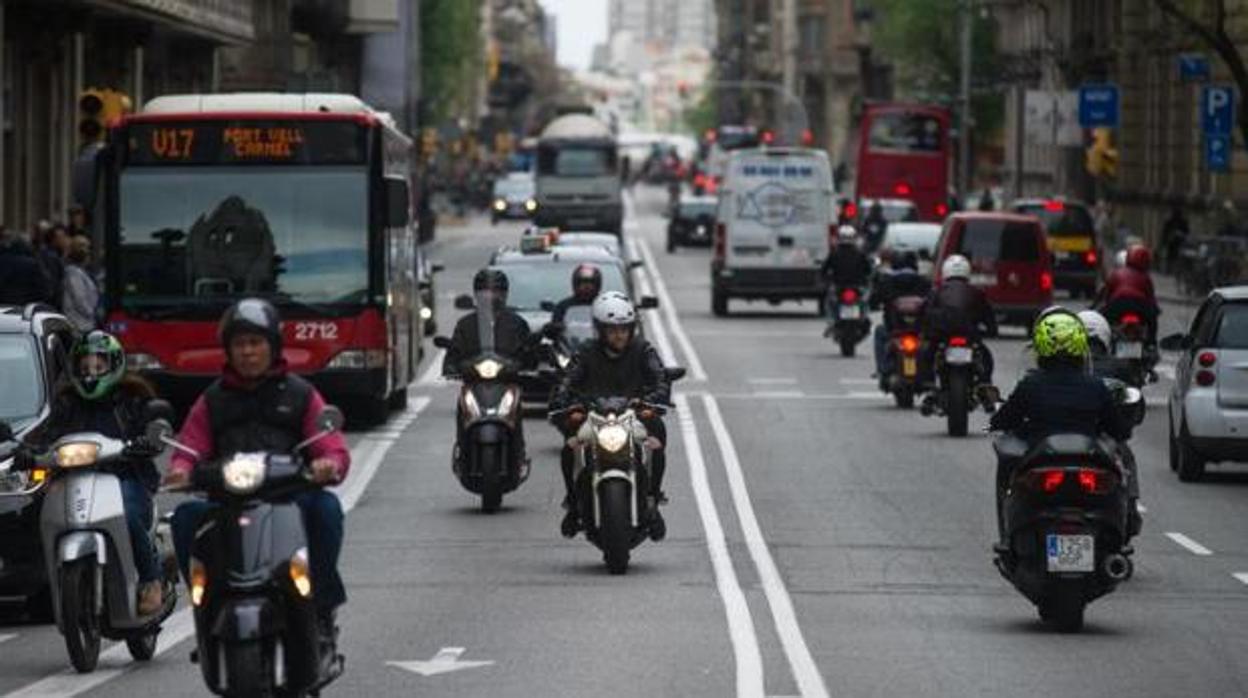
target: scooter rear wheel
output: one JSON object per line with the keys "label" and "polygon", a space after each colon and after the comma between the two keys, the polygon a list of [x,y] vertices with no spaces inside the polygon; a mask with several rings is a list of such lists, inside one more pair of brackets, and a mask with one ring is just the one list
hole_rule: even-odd
{"label": "scooter rear wheel", "polygon": [[896,406],[902,409],[912,409],[915,397],[913,391],[908,388],[898,388],[893,394]]}
{"label": "scooter rear wheel", "polygon": [[840,350],[842,357],[851,358],[855,356],[856,348],[856,342],[849,338],[840,340]]}
{"label": "scooter rear wheel", "polygon": [[1044,622],[1052,624],[1060,633],[1075,633],[1082,630],[1084,623],[1084,616],[1085,604],[1082,599],[1073,595],[1061,594],[1046,601],[1039,606],[1039,615]]}
{"label": "scooter rear wheel", "polygon": [[250,641],[237,644],[227,645],[224,652],[225,656],[227,689],[225,694],[231,698],[272,697],[272,671],[265,660],[263,644],[259,641]]}
{"label": "scooter rear wheel", "polygon": [[158,640],[159,630],[154,630],[145,635],[126,639],[126,645],[129,652],[134,660],[142,662],[150,661],[155,655]]}
{"label": "scooter rear wheel", "polygon": [[79,673],[91,673],[96,667],[100,650],[101,636],[96,610],[95,587],[95,561],[83,559],[70,562],[61,571],[61,587],[62,631],[71,663]]}

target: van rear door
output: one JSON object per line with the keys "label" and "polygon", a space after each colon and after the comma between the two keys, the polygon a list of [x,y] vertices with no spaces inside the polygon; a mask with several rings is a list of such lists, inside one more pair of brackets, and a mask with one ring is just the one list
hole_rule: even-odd
{"label": "van rear door", "polygon": [[728,267],[809,268],[819,265],[828,252],[828,238],[831,219],[831,180],[826,158],[816,151],[756,150],[736,153],[730,162],[725,188],[720,197],[719,219],[726,225],[726,259]]}
{"label": "van rear door", "polygon": [[958,243],[956,252],[970,259],[973,272],[970,282],[985,289],[991,302],[1006,304],[1027,304],[1037,302],[1045,292],[1041,276],[1048,270],[1042,232],[1037,223],[993,218],[973,218],[965,221]]}

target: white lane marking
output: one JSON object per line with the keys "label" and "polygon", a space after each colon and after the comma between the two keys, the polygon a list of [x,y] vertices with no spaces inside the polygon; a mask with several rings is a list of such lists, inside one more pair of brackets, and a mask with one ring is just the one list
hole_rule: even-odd
{"label": "white lane marking", "polygon": [[682,351],[688,364],[689,378],[695,381],[706,381],[707,376],[700,359],[678,318],[675,304],[667,288],[654,257],[645,239],[637,239],[637,245],[652,277],[660,303],[660,310],[667,319],[671,332]]}
{"label": "white lane marking", "polygon": [[[661,320],[661,316],[652,311],[641,311],[642,320],[648,330],[647,337],[653,337],[657,349],[664,363],[669,366],[674,366],[678,364],[668,333]],[[647,269],[643,266],[633,270],[638,284],[638,290],[642,296],[653,295],[653,290]],[[631,237],[627,243],[631,256],[637,258],[635,242]]]}
{"label": "white lane marking", "polygon": [[1248,572],[1236,572],[1231,574],[1235,579],[1248,586]]}
{"label": "white lane marking", "polygon": [[[69,698],[86,692],[126,673],[136,666],[124,643],[116,643],[101,653],[98,668],[92,674],[79,674],[71,668],[54,674],[7,694],[2,698]],[[352,460],[361,462],[354,465],[345,487],[338,489],[344,511],[349,512],[354,508],[360,497],[378,471],[385,456],[396,441],[385,440],[370,440],[366,435],[352,452]],[[194,620],[189,608],[184,608],[169,617],[163,625],[156,656],[162,655],[194,634]],[[430,402],[429,398],[423,397],[415,400],[406,414],[394,416],[395,420],[409,425]]]}
{"label": "white lane marking", "polygon": [[1175,532],[1166,532],[1165,535],[1177,544],[1194,554],[1200,556],[1210,556],[1214,552],[1205,547],[1189,537],[1181,533]]}
{"label": "white lane marking", "polygon": [[16,634],[0,634],[0,643],[2,643],[16,638],[19,636]]}
{"label": "white lane marking", "polygon": [[467,651],[462,647],[443,647],[428,661],[388,661],[387,665],[427,677],[466,669],[490,666],[496,662],[489,660],[462,660],[458,659]]}
{"label": "white lane marking", "polygon": [[446,352],[444,349],[438,349],[436,353],[431,357],[429,364],[416,383],[415,387],[422,387],[446,385],[448,382],[442,375],[441,371]]}
{"label": "white lane marking", "polygon": [[723,602],[735,658],[737,693],[738,698],[762,698],[764,691],[762,659],[755,627],[748,604],[737,577],[718,512],[711,493],[705,460],[688,399],[683,393],[674,397],[695,500],[702,523],[719,595]]}
{"label": "white lane marking", "polygon": [[791,599],[769,549],[752,505],[738,455],[716,400],[713,395],[703,394],[702,398],[717,442],[742,531],[770,608],[775,625],[800,693],[805,698],[826,698],[829,694],[823,679],[803,636]]}
{"label": "white lane marking", "polygon": [[749,394],[753,397],[761,399],[796,399],[805,397],[805,394],[799,390],[784,391],[778,390],[771,391],[761,390]]}
{"label": "white lane marking", "polygon": [[762,377],[756,378],[748,378],[746,383],[761,385],[788,385],[797,384],[798,380],[794,378],[776,377],[772,378]]}
{"label": "white lane marking", "polygon": [[844,385],[878,385],[878,379],[865,378],[843,378],[838,381]]}

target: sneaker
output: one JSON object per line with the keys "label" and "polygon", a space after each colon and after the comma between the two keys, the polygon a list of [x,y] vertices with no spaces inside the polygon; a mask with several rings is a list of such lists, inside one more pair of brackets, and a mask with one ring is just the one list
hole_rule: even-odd
{"label": "sneaker", "polygon": [[659,542],[665,538],[667,530],[664,518],[656,507],[649,523],[648,532],[650,539],[655,542]]}
{"label": "sneaker", "polygon": [[653,495],[655,504],[658,505],[666,505],[669,501],[667,496],[665,492],[660,490]]}
{"label": "sneaker", "polygon": [[560,525],[561,535],[566,538],[574,538],[581,529],[581,525],[579,515],[573,508],[569,508],[565,514]]}
{"label": "sneaker", "polygon": [[149,616],[154,614],[161,610],[164,600],[162,587],[160,581],[153,581],[144,583],[139,586],[138,596],[137,611],[140,616]]}

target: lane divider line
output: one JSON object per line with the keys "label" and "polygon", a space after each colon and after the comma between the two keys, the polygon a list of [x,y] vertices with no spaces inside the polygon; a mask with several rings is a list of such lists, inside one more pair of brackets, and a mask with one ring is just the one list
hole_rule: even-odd
{"label": "lane divider line", "polygon": [[[661,320],[661,316],[652,311],[641,311],[642,320],[648,331],[647,337],[653,337],[655,345],[665,365],[674,366],[678,364],[669,336]],[[634,270],[639,292],[644,296],[654,295],[653,288],[649,276],[649,270],[644,265]],[[638,258],[635,240],[629,238],[627,245],[631,257]]]}
{"label": "lane divider line", "polygon": [[741,464],[732,439],[715,397],[704,393],[702,399],[721,454],[721,458],[746,544],[757,570],[775,625],[800,693],[803,698],[828,698],[829,693],[800,628],[791,598],[769,549],[750,499]]}
{"label": "lane divider line", "polygon": [[[71,698],[117,678],[139,665],[131,659],[126,644],[118,642],[101,652],[98,668],[92,674],[80,674],[70,668],[44,678],[7,694],[2,698]],[[396,441],[370,439],[366,436],[352,451],[353,468],[344,487],[336,488],[345,512],[350,512],[380,468],[385,456]],[[194,635],[193,617],[189,608],[184,608],[169,617],[163,625],[155,655],[160,656]],[[397,422],[412,423],[431,401],[427,396],[415,400],[404,414],[391,417]],[[200,680],[196,671],[194,681]]]}
{"label": "lane divider line", "polygon": [[672,334],[684,355],[688,365],[689,379],[696,381],[707,381],[707,375],[698,355],[678,318],[676,307],[647,242],[643,239],[636,239],[637,246],[652,277],[656,293],[660,302],[660,309],[667,321]]}
{"label": "lane divider line", "polygon": [[1208,556],[1213,555],[1213,551],[1205,547],[1191,538],[1179,532],[1166,532],[1164,535],[1180,546],[1197,556]]}
{"label": "lane divider line", "polygon": [[1248,586],[1248,572],[1236,572],[1231,574],[1235,579],[1244,584]]}
{"label": "lane divider line", "polygon": [[723,603],[736,665],[737,698],[765,698],[762,660],[757,634],[748,603],[736,574],[719,515],[711,491],[704,456],[687,396],[679,393],[674,398],[695,500],[703,528],[719,595]]}

